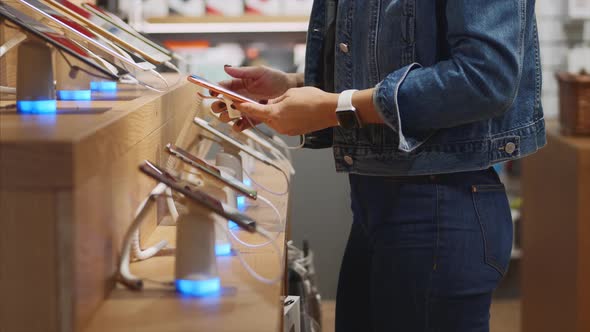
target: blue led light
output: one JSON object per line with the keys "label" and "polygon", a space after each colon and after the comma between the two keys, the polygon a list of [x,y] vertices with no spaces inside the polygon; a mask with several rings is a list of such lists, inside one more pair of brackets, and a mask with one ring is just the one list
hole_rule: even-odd
{"label": "blue led light", "polygon": [[75,100],[77,101],[84,100],[86,101],[91,100],[91,90],[59,90],[57,93],[59,99],[62,100]]}
{"label": "blue led light", "polygon": [[237,229],[239,228],[238,224],[233,221],[229,220],[228,223],[228,228],[231,229]]}
{"label": "blue led light", "polygon": [[97,82],[92,82],[90,83],[90,87],[92,91],[116,91],[117,89],[117,82],[107,81],[99,81]]}
{"label": "blue led light", "polygon": [[21,100],[17,102],[17,108],[18,112],[22,113],[39,114],[45,114],[56,113],[57,109],[57,104],[56,100]]}
{"label": "blue led light", "polygon": [[237,199],[237,209],[242,212],[246,210],[246,197],[244,196],[238,196]]}
{"label": "blue led light", "polygon": [[502,163],[500,164],[496,164],[493,166],[497,173],[502,173],[504,168],[504,164]]}
{"label": "blue led light", "polygon": [[247,186],[251,187],[252,186],[252,182],[250,178],[245,178],[243,181],[243,183]]}
{"label": "blue led light", "polygon": [[214,279],[202,280],[176,280],[175,282],[176,290],[180,293],[184,295],[193,296],[202,296],[214,294],[219,292],[221,288],[221,283],[219,278],[212,278]]}
{"label": "blue led light", "polygon": [[225,243],[227,244],[216,244],[215,246],[215,250],[216,256],[227,256],[231,255],[231,244],[229,243]]}

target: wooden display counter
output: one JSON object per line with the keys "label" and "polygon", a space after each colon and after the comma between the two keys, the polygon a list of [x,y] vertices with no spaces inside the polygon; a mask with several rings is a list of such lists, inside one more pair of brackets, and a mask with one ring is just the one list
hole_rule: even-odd
{"label": "wooden display counter", "polygon": [[[198,298],[191,298],[180,296],[173,291],[148,282],[143,292],[132,292],[119,285],[96,314],[85,332],[100,332],[104,331],[117,332],[137,331],[144,332],[180,332],[199,331],[236,332],[281,331],[282,313],[283,307],[281,283],[269,285],[260,282],[249,274],[235,255],[226,257],[218,257],[217,262],[223,290],[219,294]],[[248,264],[258,273],[267,278],[275,278],[280,272],[279,255],[269,246],[258,249],[249,249],[239,245],[233,250],[239,250]],[[174,257],[172,253],[133,264],[132,271],[135,275],[158,281],[172,281],[174,270]],[[261,202],[256,202],[256,206],[248,209],[246,213],[257,221],[270,226],[277,222],[273,212]],[[167,239],[173,248],[175,244],[175,227],[159,226],[146,244],[152,245],[163,239]],[[254,244],[266,242],[263,237],[234,230],[240,239]],[[285,198],[273,200],[281,212],[286,213],[287,203]],[[282,246],[284,242],[284,233],[277,233],[277,243]]]}
{"label": "wooden display counter", "polygon": [[[126,93],[137,98],[119,102],[93,101],[90,105],[112,109],[103,112],[48,115],[19,115],[13,110],[0,110],[0,332],[14,332],[131,331],[201,331],[200,326],[223,326],[224,321],[235,325],[226,331],[239,331],[239,324],[251,323],[256,329],[243,326],[245,331],[268,331],[279,327],[281,285],[268,286],[257,282],[246,273],[233,257],[221,258],[219,263],[223,286],[228,288],[220,298],[187,299],[177,296],[173,291],[148,289],[141,293],[133,293],[117,287],[114,278],[121,241],[137,207],[156,184],[138,171],[138,166],[145,158],[166,166],[169,157],[164,151],[165,144],[172,142],[183,148],[196,137],[196,129],[191,120],[198,113],[196,87],[183,81],[168,92],[132,91]],[[136,274],[150,278],[172,279],[172,256],[165,256],[131,265]],[[272,250],[264,248],[250,254],[244,249],[245,257],[259,273],[269,277],[277,273],[278,258]],[[153,211],[141,232],[143,241],[173,237],[173,227],[156,227],[161,213]],[[260,205],[246,212],[255,216],[272,218],[273,211]],[[283,178],[272,170],[256,175],[262,182],[269,173],[274,178]],[[286,213],[286,196],[277,202],[282,213]],[[15,102],[2,99],[0,106]],[[282,248],[284,236],[280,236],[279,244]],[[73,103],[60,103],[64,106],[78,105]]]}
{"label": "wooden display counter", "polygon": [[524,160],[523,173],[523,265],[522,285],[523,309],[522,313],[523,332],[553,332],[557,331],[580,332],[590,331],[590,137],[582,138],[565,137],[560,134],[558,124],[552,121],[547,127],[548,145],[536,154]]}

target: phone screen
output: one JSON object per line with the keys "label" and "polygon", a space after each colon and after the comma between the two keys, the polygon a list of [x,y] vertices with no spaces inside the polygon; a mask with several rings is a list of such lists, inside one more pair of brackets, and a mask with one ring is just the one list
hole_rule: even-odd
{"label": "phone screen", "polygon": [[259,104],[257,102],[247,97],[243,96],[223,87],[204,78],[197,75],[192,75],[187,78],[189,82],[193,83],[210,90],[223,95],[228,98],[234,101]]}
{"label": "phone screen", "polygon": [[200,205],[209,210],[229,220],[233,221],[240,227],[249,232],[256,232],[256,223],[249,217],[232,208],[225,205],[213,197],[202,191],[194,189],[190,189],[186,186],[182,185],[178,180],[164,170],[149,161],[145,161],[140,167],[140,170],[145,174],[151,177],[157,181],[166,184],[168,187],[190,199],[195,203]]}
{"label": "phone screen", "polygon": [[59,10],[66,14],[71,16],[78,20],[82,21],[102,36],[118,44],[124,48],[132,50],[138,53],[143,57],[155,64],[160,64],[171,60],[170,56],[164,53],[140,40],[135,36],[120,28],[99,16],[67,0],[48,0],[48,3],[54,6]]}
{"label": "phone screen", "polygon": [[167,151],[171,154],[189,165],[202,171],[202,173],[218,181],[220,181],[231,188],[253,199],[257,199],[257,192],[244,184],[235,178],[223,173],[217,168],[203,160],[194,156],[186,151],[171,144],[167,144]]}
{"label": "phone screen", "polygon": [[31,33],[80,60],[95,69],[106,75],[114,80],[118,80],[118,77],[109,70],[106,69],[94,59],[92,55],[83,47],[67,38],[57,31],[10,6],[3,2],[0,2],[0,16],[4,17],[21,28]]}

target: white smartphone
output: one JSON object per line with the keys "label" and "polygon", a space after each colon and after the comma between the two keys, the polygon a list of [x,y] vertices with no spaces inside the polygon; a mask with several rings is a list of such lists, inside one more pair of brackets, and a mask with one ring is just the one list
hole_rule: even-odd
{"label": "white smartphone", "polygon": [[237,179],[222,171],[216,167],[182,149],[172,144],[168,144],[166,147],[167,152],[176,157],[185,163],[199,170],[204,174],[209,177],[219,181],[242,194],[253,199],[257,199],[257,191],[245,185]]}
{"label": "white smartphone", "polygon": [[227,219],[235,222],[238,226],[247,231],[252,233],[256,232],[256,222],[248,216],[229,206],[223,203],[217,199],[202,191],[197,189],[191,189],[181,184],[177,178],[158,166],[146,160],[140,167],[140,170],[145,174],[151,177],[157,181],[165,184],[170,188],[175,191],[182,194],[194,202]]}
{"label": "white smartphone", "polygon": [[207,131],[238,149],[248,154],[262,162],[268,165],[270,165],[276,168],[281,169],[273,160],[264,154],[260,152],[255,150],[249,146],[244,144],[214,128],[206,121],[200,118],[196,117],[194,119],[194,123],[203,129]]}
{"label": "white smartphone", "polygon": [[130,34],[134,35],[134,36],[152,47],[157,49],[161,52],[171,57],[175,57],[174,56],[173,52],[157,42],[146,37],[140,33],[120,18],[114,14],[91,3],[83,3],[82,6],[83,8],[107,21]]}
{"label": "white smartphone", "polygon": [[66,34],[71,38],[79,42],[86,43],[101,51],[103,57],[108,57],[110,61],[130,72],[151,70],[156,68],[154,65],[138,57],[140,62],[136,62],[128,55],[126,56],[114,48],[111,43],[89,30],[82,25],[70,19],[66,16],[49,6],[38,0],[17,0],[13,2],[19,3],[31,11],[45,18],[49,21],[63,29]]}
{"label": "white smartphone", "polygon": [[117,81],[118,77],[102,64],[97,61],[92,56],[85,48],[70,40],[57,31],[40,22],[3,2],[0,2],[0,21],[5,18],[18,26],[24,31],[29,33],[37,37],[75,57],[105,75]]}
{"label": "white smartphone", "polygon": [[99,16],[67,0],[46,0],[47,4],[59,11],[63,14],[84,25],[103,37],[117,44],[123,48],[134,52],[154,64],[159,65],[171,60],[171,57],[155,48],[145,43],[132,34],[131,34]]}

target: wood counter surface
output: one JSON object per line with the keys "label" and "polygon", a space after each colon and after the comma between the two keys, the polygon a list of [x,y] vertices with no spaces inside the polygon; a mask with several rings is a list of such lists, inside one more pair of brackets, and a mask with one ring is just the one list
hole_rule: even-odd
{"label": "wood counter surface", "polygon": [[590,137],[567,137],[560,134],[558,122],[548,122],[547,127],[548,144],[545,148],[523,161],[523,210],[522,311],[523,332],[553,332],[557,331],[580,332],[590,331]]}
{"label": "wood counter surface", "polygon": [[[143,90],[122,91],[126,97],[138,97],[131,100],[89,102],[91,106],[110,107],[108,111],[101,113],[38,115],[21,115],[10,109],[0,109],[0,332],[63,331],[80,331],[113,288],[116,257],[123,233],[130,222],[136,207],[155,184],[137,171],[137,166],[146,158],[158,163],[167,160],[163,148],[170,141],[182,146],[192,126],[190,122],[197,113],[196,87],[182,81],[165,94]],[[155,229],[157,220],[154,212],[142,231],[147,237]],[[15,102],[3,98],[0,107]],[[61,107],[75,106],[70,103],[60,103]],[[169,77],[171,83],[177,79]]]}

